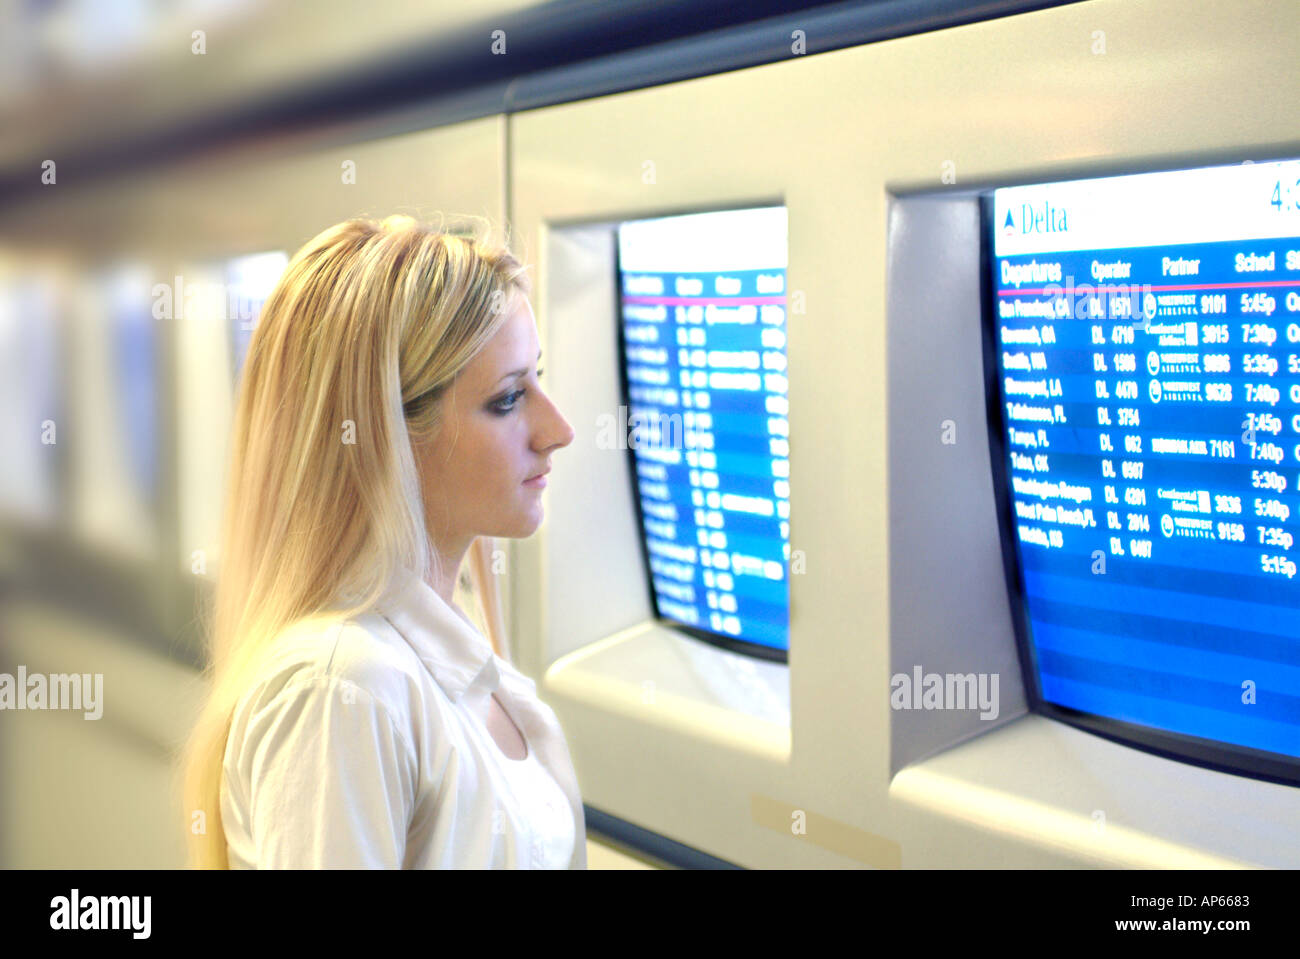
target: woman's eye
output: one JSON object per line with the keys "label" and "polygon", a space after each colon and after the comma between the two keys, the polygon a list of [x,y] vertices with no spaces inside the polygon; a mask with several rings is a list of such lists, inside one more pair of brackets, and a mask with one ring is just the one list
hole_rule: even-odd
{"label": "woman's eye", "polygon": [[495,412],[502,415],[510,412],[516,404],[518,399],[524,394],[525,390],[521,389],[512,392],[494,403],[492,407]]}

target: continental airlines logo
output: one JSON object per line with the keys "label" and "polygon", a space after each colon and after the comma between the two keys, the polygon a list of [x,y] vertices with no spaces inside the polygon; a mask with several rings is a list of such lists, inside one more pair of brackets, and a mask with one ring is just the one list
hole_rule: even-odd
{"label": "continental airlines logo", "polygon": [[1041,205],[1023,204],[1019,205],[1019,221],[1015,215],[1015,207],[1008,207],[1002,226],[1002,231],[1004,236],[1056,233],[1068,231],[1067,212],[1064,208],[1054,207],[1045,200]]}

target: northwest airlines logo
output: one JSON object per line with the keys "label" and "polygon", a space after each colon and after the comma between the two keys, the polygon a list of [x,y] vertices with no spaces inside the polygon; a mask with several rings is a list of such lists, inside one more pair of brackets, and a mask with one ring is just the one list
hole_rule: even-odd
{"label": "northwest airlines logo", "polygon": [[1067,213],[1065,209],[1052,207],[1050,203],[1045,201],[1039,206],[1024,204],[1020,205],[1020,224],[1018,228],[1013,208],[1008,208],[1002,228],[1004,236],[1012,236],[1018,232],[1026,235],[1038,233],[1068,232]]}

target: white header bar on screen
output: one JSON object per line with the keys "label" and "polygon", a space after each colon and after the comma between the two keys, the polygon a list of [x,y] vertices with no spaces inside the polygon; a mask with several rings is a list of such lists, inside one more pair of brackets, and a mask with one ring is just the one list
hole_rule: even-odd
{"label": "white header bar on screen", "polygon": [[998,189],[994,191],[994,250],[999,257],[1029,254],[1241,240],[1270,239],[1300,235],[1300,159],[1131,175]]}
{"label": "white header bar on screen", "polygon": [[730,211],[721,211],[628,222],[619,226],[619,253],[621,270],[629,272],[705,272],[786,268],[788,264],[787,237],[787,209],[783,206]]}

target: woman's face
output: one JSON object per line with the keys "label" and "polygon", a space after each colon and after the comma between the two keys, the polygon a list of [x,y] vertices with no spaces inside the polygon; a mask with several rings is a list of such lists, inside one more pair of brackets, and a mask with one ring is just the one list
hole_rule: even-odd
{"label": "woman's face", "polygon": [[475,536],[526,537],[535,531],[543,518],[541,499],[545,478],[527,482],[551,469],[551,454],[572,442],[574,431],[540,387],[537,366],[540,354],[532,306],[521,296],[519,305],[440,399],[441,420],[435,438],[415,450],[430,532],[439,547],[458,556]]}

